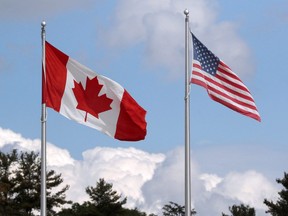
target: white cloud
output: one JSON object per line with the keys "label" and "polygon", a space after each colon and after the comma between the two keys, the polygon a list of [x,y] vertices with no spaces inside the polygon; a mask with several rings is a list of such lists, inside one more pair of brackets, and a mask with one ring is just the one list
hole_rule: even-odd
{"label": "white cloud", "polygon": [[[76,160],[72,158],[67,150],[58,147],[48,142],[47,151],[48,169],[52,169],[61,174],[64,180],[64,184],[70,185],[70,189],[67,192],[67,198],[80,203],[88,199],[88,195],[84,192],[87,186],[95,186],[99,178],[103,178],[108,182],[113,184],[113,188],[123,196],[128,198],[127,207],[132,208],[136,207],[141,210],[161,214],[163,206],[171,201],[184,205],[184,148],[177,148],[166,154],[154,154],[133,148],[118,148],[96,147],[83,152],[83,160]],[[220,215],[222,211],[227,213],[228,207],[236,204],[243,203],[257,209],[257,215],[262,216],[267,208],[263,204],[264,197],[270,200],[275,200],[279,189],[260,173],[252,170],[241,172],[228,172],[226,176],[221,177],[215,173],[201,173],[201,167],[193,160],[191,165],[192,175],[192,205],[200,215],[206,216],[215,215]],[[8,152],[13,148],[25,151],[40,151],[40,139],[33,140],[24,138],[11,130],[0,128],[0,150]]]}
{"label": "white cloud", "polygon": [[[216,174],[205,173],[201,173],[199,165],[194,161],[192,163],[192,178],[191,182],[192,190],[192,207],[196,209],[197,213],[204,216],[217,215],[228,211],[228,207],[233,205],[243,203],[256,209],[257,215],[264,216],[267,208],[263,203],[264,199],[275,200],[277,195],[277,187],[259,172],[253,170],[242,172],[229,172],[226,176],[221,177]],[[184,155],[183,148],[178,148],[167,154],[164,162],[156,169],[154,177],[143,186],[143,191],[145,202],[143,206],[140,206],[146,211],[161,214],[163,206],[171,201],[172,201],[184,206]]]}
{"label": "white cloud", "polygon": [[112,19],[112,23],[108,28],[104,34],[105,41],[112,47],[127,46],[133,46],[140,43],[144,44],[145,54],[143,64],[152,66],[164,67],[171,77],[178,76],[183,73],[184,66],[184,16],[183,12],[187,5],[190,12],[190,23],[192,30],[199,38],[202,41],[237,73],[243,76],[248,76],[254,69],[249,48],[237,33],[237,24],[230,22],[221,22],[217,21],[217,17],[218,9],[215,1],[209,0],[198,0],[194,1],[189,4],[185,1],[173,0],[163,0],[159,1],[149,0],[144,1],[138,0],[122,0],[117,2],[116,12]]}
{"label": "white cloud", "polygon": [[[154,154],[146,152],[133,148],[114,148],[96,147],[93,149],[88,150],[83,153],[83,160],[74,160],[66,149],[62,149],[50,143],[47,143],[47,163],[48,169],[52,169],[59,173],[61,173],[65,184],[71,185],[67,194],[67,198],[78,202],[82,202],[89,199],[84,189],[88,186],[95,186],[100,177],[113,184],[113,188],[124,196],[128,196],[129,201],[126,206],[133,207],[143,202],[143,198],[141,188],[144,183],[152,178],[157,165],[163,161],[165,156],[162,154]],[[19,134],[7,129],[0,128],[0,150],[7,152],[15,148],[24,151],[40,151],[41,141],[38,139],[33,140],[24,138]]]}
{"label": "white cloud", "polygon": [[[218,215],[222,212],[227,213],[229,212],[228,207],[237,204],[243,203],[250,206],[256,208],[256,214],[260,216],[265,215],[265,211],[267,208],[263,203],[264,199],[266,198],[274,200],[276,199],[275,195],[277,195],[277,188],[270,182],[260,173],[251,170],[242,173],[238,172],[234,172],[228,173],[225,177],[221,178],[214,174],[204,174],[199,178],[206,183],[206,186],[208,181],[209,190],[203,191],[199,195],[199,196],[195,202],[196,209],[198,209],[199,214],[204,215]],[[209,209],[206,207],[209,206]]]}
{"label": "white cloud", "polygon": [[199,179],[203,181],[204,181],[204,186],[207,191],[211,191],[213,188],[217,187],[217,186],[223,179],[218,176],[214,174],[209,174],[205,173],[207,174],[202,174]]}
{"label": "white cloud", "polygon": [[264,209],[265,207],[263,203],[264,198],[276,198],[271,195],[276,195],[277,191],[274,185],[273,185],[261,174],[255,171],[251,170],[252,171],[247,171],[243,173],[232,172],[227,175],[219,185],[215,188],[215,192],[219,194],[229,198],[238,200],[244,203],[246,203],[258,209]]}
{"label": "white cloud", "polygon": [[[15,148],[15,149],[19,149],[21,151],[31,151],[40,152],[41,146],[41,142],[38,138],[33,140],[24,138],[19,134],[12,131],[12,130],[0,128],[0,149],[2,150],[9,151]],[[58,147],[48,142],[47,145],[47,165],[49,166],[53,166],[61,164],[64,166],[65,165],[70,165],[74,164],[74,159],[72,158],[67,150],[58,148]]]}
{"label": "white cloud", "polygon": [[157,169],[153,178],[149,181],[143,186],[143,193],[145,201],[143,208],[147,210],[145,211],[157,213],[161,212],[162,207],[170,201],[183,204],[184,196],[184,153],[182,148],[178,148],[168,153],[165,160]]}
{"label": "white cloud", "polygon": [[[87,200],[87,196],[85,194],[85,187],[90,186],[96,186],[96,182],[99,178],[103,178],[108,182],[112,183],[114,189],[125,196],[127,196],[129,200],[128,206],[134,206],[139,203],[143,202],[141,187],[144,183],[152,178],[157,165],[163,161],[165,155],[159,154],[152,154],[133,148],[113,148],[97,147],[93,149],[83,152],[83,161],[78,161],[72,169],[64,171],[63,176],[66,181],[66,178],[71,186],[71,190],[67,194],[71,196],[75,199],[80,202]],[[78,191],[76,192],[72,189],[76,187]],[[73,176],[72,180],[69,176]],[[78,198],[80,194],[81,199]]]}

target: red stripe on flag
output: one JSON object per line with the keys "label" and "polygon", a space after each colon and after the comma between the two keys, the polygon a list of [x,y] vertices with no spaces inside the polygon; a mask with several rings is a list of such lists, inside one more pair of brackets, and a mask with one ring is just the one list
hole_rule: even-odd
{"label": "red stripe on flag", "polygon": [[140,106],[138,104],[130,95],[125,89],[124,91],[120,106],[120,112],[117,123],[115,135],[114,137],[119,140],[134,141],[143,140],[145,137],[147,132],[146,130],[146,126],[147,124],[145,120],[146,111]]}
{"label": "red stripe on flag", "polygon": [[[206,74],[203,74],[207,72],[202,73],[195,71],[193,71],[193,74],[197,76],[199,76],[206,80],[207,82],[215,85],[224,90],[222,91],[224,92],[228,92],[242,98],[248,100],[252,102],[254,102],[254,100],[249,96],[241,93],[241,92],[235,90],[237,89],[239,85],[233,85],[236,84],[227,80],[221,79],[222,82],[224,80],[227,84],[231,85],[234,89],[228,87],[224,85],[223,84],[223,83],[215,81],[215,80],[210,78],[210,77],[204,75]],[[244,89],[239,89],[245,92],[250,95],[250,93]],[[219,79],[222,77],[217,75],[215,76],[218,80]],[[202,86],[204,87],[203,84]],[[207,84],[206,85],[207,87]]]}
{"label": "red stripe on flag", "polygon": [[209,94],[210,96],[213,100],[218,102],[233,110],[238,112],[242,114],[250,117],[254,119],[259,121],[260,123],[261,119],[260,116],[243,109],[240,108],[236,106],[232,105],[232,104],[222,100],[221,99]]}
{"label": "red stripe on flag", "polygon": [[[256,107],[252,99],[251,101],[253,104],[253,105],[245,103],[246,102],[241,101],[234,97],[232,97],[227,94],[226,95],[226,91],[221,91],[209,85],[210,84],[208,81],[208,84],[200,80],[193,78],[192,81],[192,83],[199,85],[209,90],[208,92],[209,96],[213,97],[214,96],[210,94],[209,91],[213,92],[218,95],[226,98],[236,103],[240,106],[246,107],[255,111]],[[205,77],[205,78],[209,79],[206,77]],[[220,87],[221,89],[221,86]]]}
{"label": "red stripe on flag", "polygon": [[67,74],[67,70],[66,65],[68,61],[69,57],[46,41],[45,43],[46,67],[46,85],[45,92],[46,104],[47,106],[52,108],[59,113],[61,105],[61,100],[64,93],[66,82]]}
{"label": "red stripe on flag", "polygon": [[[241,106],[249,108],[255,110],[256,108],[255,106],[251,105],[239,100],[234,97],[232,97],[226,94],[225,91],[220,91],[208,85],[208,89],[211,91],[212,91],[217,94],[226,98],[236,103]],[[232,106],[234,106],[233,104]]]}
{"label": "red stripe on flag", "polygon": [[226,75],[232,78],[233,79],[240,81],[242,84],[242,82],[238,76],[234,73],[232,71],[229,66],[228,66],[222,61],[219,62],[218,70],[225,74]]}
{"label": "red stripe on flag", "polygon": [[[246,95],[241,94],[230,89],[226,87],[214,80],[207,76],[205,76],[206,72],[200,72],[196,71],[192,71],[194,77],[192,77],[191,82],[192,83],[199,85],[207,89],[207,92],[211,99],[220,103],[235,111],[255,119],[259,121],[261,121],[260,116],[256,114],[253,113],[254,109],[257,113],[257,109],[255,104],[253,98]],[[241,98],[247,99],[252,102],[252,104],[248,104],[242,101],[241,101],[234,97],[227,95],[227,91],[228,92],[238,95]],[[224,91],[222,91],[218,89],[213,88],[210,84],[214,84]],[[222,99],[221,98],[221,97],[225,98],[237,104],[238,106],[235,105],[231,102],[227,102],[226,100]],[[195,68],[199,68],[199,66],[200,65],[195,64],[193,65]],[[220,97],[218,97],[214,95],[218,95]],[[246,109],[250,109],[252,111],[250,111]],[[199,80],[202,79],[206,81]],[[196,67],[195,66],[197,65],[198,67]],[[199,77],[199,79],[196,78]]]}
{"label": "red stripe on flag", "polygon": [[231,79],[228,79],[227,76],[231,75],[231,74],[224,70],[220,68],[218,68],[218,70],[216,74],[216,77],[220,80],[235,87],[244,91],[249,92],[249,91],[245,86],[241,85],[243,83],[240,80],[236,79],[236,81],[241,82],[241,84],[235,82],[235,80],[234,78],[230,76],[233,80],[234,79],[232,82]]}
{"label": "red stripe on flag", "polygon": [[253,118],[261,122],[260,116],[258,112],[253,98],[248,89],[242,82],[238,76],[223,62],[216,56],[203,44],[196,38],[191,31],[192,38],[193,48],[193,68],[192,72],[191,83],[199,85],[203,87],[207,90],[209,96],[214,100],[224,105],[233,110],[245,115]]}
{"label": "red stripe on flag", "polygon": [[[236,90],[238,89],[238,85],[234,85],[234,84],[230,82],[229,83],[225,82],[233,87],[231,88],[230,86],[230,88],[224,85],[224,83],[218,82],[208,77],[205,77],[205,78],[208,82],[212,83],[222,89],[223,89],[223,93],[225,91],[235,95],[242,98],[253,102],[253,99],[249,96],[242,93]],[[250,94],[250,93],[242,89],[239,90],[241,90],[249,94]],[[219,76],[215,75],[217,76],[215,77],[219,79]]]}

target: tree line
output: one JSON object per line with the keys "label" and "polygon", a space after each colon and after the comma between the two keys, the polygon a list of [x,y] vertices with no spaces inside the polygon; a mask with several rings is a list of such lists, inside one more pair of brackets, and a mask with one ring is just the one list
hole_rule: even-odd
{"label": "tree line", "polygon": [[[34,216],[39,215],[40,210],[41,188],[41,161],[38,153],[33,152],[20,152],[13,150],[9,153],[0,152],[0,216]],[[124,207],[127,202],[127,197],[122,197],[117,191],[113,190],[113,184],[106,182],[102,177],[97,181],[95,185],[86,187],[85,191],[90,199],[81,204],[67,199],[65,193],[69,189],[69,185],[62,186],[63,181],[61,174],[57,174],[54,170],[49,170],[46,177],[47,191],[47,214],[50,216],[158,216],[156,215],[143,212],[136,208],[132,209]],[[288,216],[288,174],[284,172],[284,177],[281,179],[275,179],[277,183],[282,185],[283,189],[278,193],[280,198],[275,202],[264,199],[264,203],[267,207],[266,214],[274,216]],[[247,205],[241,204],[228,207],[229,215],[222,212],[222,216],[256,216],[255,209]],[[162,216],[185,216],[185,207],[171,201],[162,207]],[[190,214],[198,215],[194,208]],[[61,209],[56,213],[55,208]]]}

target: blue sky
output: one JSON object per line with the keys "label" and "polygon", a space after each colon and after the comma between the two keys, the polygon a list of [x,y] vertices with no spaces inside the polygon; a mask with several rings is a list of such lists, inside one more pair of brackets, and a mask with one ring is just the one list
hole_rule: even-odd
{"label": "blue sky", "polygon": [[[94,152],[93,161],[103,157],[95,153],[95,148],[115,152],[122,150],[145,154],[148,159],[143,164],[151,164],[148,175],[137,173],[143,177],[141,185],[136,186],[139,196],[134,197],[118,185],[119,190],[135,201],[131,206],[138,205],[144,209],[156,210],[158,206],[149,205],[149,198],[154,197],[148,192],[162,182],[164,173],[171,184],[183,185],[182,179],[174,179],[173,175],[181,176],[182,164],[172,160],[181,160],[184,142],[184,8],[188,8],[190,12],[190,28],[199,39],[234,70],[250,90],[254,98],[262,119],[261,123],[237,113],[211,100],[204,89],[196,85],[191,86],[191,143],[194,178],[200,179],[193,193],[201,189],[211,207],[211,212],[205,212],[200,201],[194,200],[193,204],[200,215],[218,214],[227,210],[229,205],[239,202],[245,202],[259,209],[259,214],[264,215],[261,195],[250,200],[242,195],[244,191],[225,190],[241,183],[231,180],[233,175],[247,180],[249,188],[253,188],[252,178],[268,186],[264,187],[265,195],[272,198],[277,188],[274,180],[283,176],[283,172],[287,170],[287,120],[288,100],[286,92],[288,79],[286,63],[288,24],[287,1],[283,0],[254,2],[249,1],[197,0],[192,1],[182,0],[141,1],[137,0],[104,1],[48,1],[44,0],[36,2],[32,0],[21,2],[0,0],[0,6],[0,95],[1,101],[0,123],[2,144],[1,149],[5,150],[15,147],[30,150],[39,150],[39,147],[25,147],[24,143],[39,142],[40,137],[41,95],[41,21],[46,20],[46,37],[48,41],[71,57],[98,73],[106,76],[118,82],[147,110],[148,134],[144,141],[134,143],[117,141],[95,130],[76,123],[65,118],[48,108],[47,135],[48,142],[76,163],[86,163],[88,152]],[[180,191],[166,195],[160,203],[171,200],[183,202]],[[104,172],[103,176],[117,185],[117,178]],[[213,207],[215,196],[223,200],[221,207]],[[54,164],[53,168],[62,172],[62,167]],[[208,183],[214,185],[213,189],[206,188]],[[107,170],[111,169],[110,163],[106,160]],[[158,189],[158,194],[164,194],[165,190]],[[125,163],[125,167],[129,170],[130,163]],[[99,173],[92,177],[101,177]],[[228,200],[226,192],[231,195]]]}

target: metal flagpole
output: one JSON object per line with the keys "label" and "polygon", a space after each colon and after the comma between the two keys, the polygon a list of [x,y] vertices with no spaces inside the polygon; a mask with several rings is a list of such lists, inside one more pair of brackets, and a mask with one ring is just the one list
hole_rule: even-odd
{"label": "metal flagpole", "polygon": [[41,24],[42,28],[41,28],[42,48],[42,66],[43,70],[42,75],[42,102],[41,123],[41,205],[40,203],[41,211],[41,216],[46,216],[46,187],[46,103],[44,93],[45,95],[45,89],[44,91],[45,86],[46,72],[45,51],[45,47],[46,35],[45,28],[46,24],[44,20]]}
{"label": "metal flagpole", "polygon": [[190,162],[190,81],[189,60],[189,12],[186,8],[186,10],[184,10],[185,18],[185,216],[190,216],[191,214],[191,183]]}

